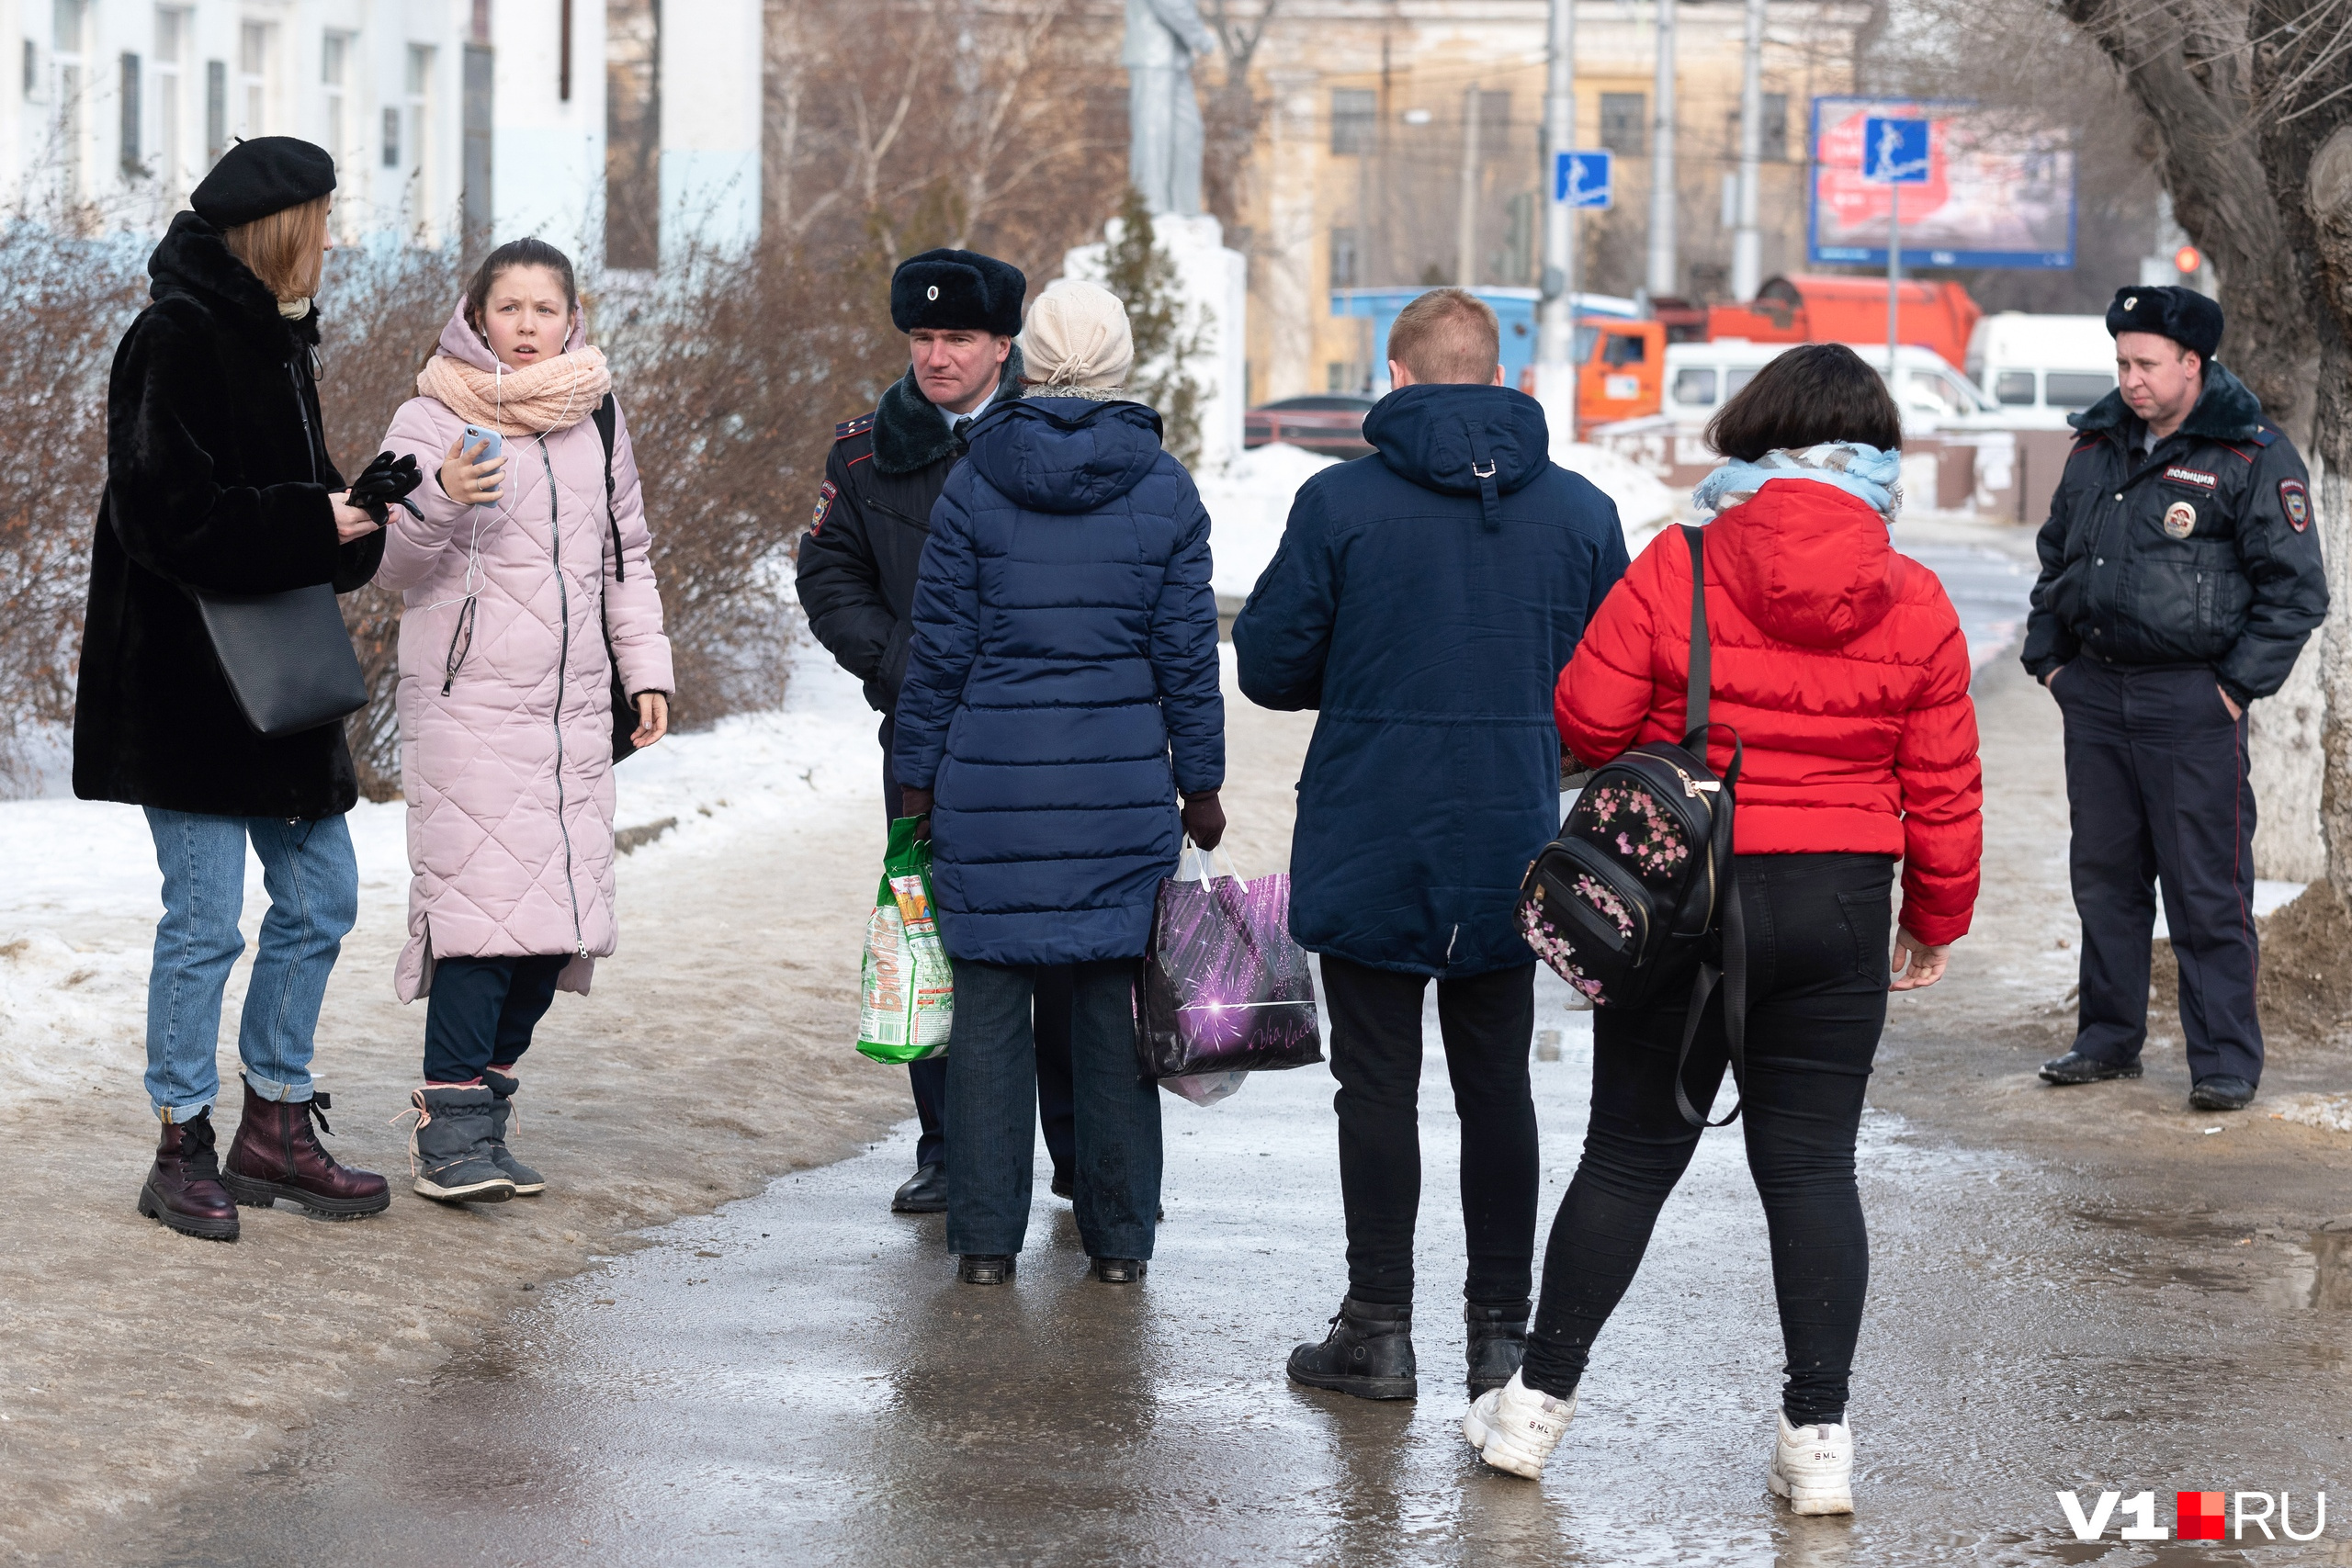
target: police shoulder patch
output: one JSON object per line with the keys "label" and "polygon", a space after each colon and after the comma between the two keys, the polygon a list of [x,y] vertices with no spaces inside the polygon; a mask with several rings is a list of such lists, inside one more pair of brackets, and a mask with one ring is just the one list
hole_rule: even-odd
{"label": "police shoulder patch", "polygon": [[2280,480],[2279,492],[2282,510],[2291,527],[2300,534],[2307,529],[2310,518],[2310,510],[2307,491],[2303,481],[2292,479]]}
{"label": "police shoulder patch", "polygon": [[870,412],[836,424],[834,440],[838,442],[863,434],[872,428],[876,415]]}
{"label": "police shoulder patch", "polygon": [[828,479],[821,483],[818,498],[813,510],[809,531],[813,534],[819,533],[829,515],[831,507],[838,495],[837,486]]}

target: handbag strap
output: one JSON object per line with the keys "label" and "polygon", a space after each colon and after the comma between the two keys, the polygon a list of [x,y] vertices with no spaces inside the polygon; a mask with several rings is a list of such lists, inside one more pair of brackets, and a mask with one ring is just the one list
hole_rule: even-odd
{"label": "handbag strap", "polygon": [[604,480],[611,542],[614,553],[615,581],[625,581],[625,562],[615,507],[615,482],[613,469],[616,434],[616,404],[609,389],[591,416],[601,439],[604,456]]}
{"label": "handbag strap", "polygon": [[[1690,617],[1690,650],[1686,703],[1685,745],[1704,760],[1705,733],[1710,721],[1711,657],[1704,593],[1703,530],[1696,525],[1681,525],[1691,559],[1691,604]],[[1691,737],[1699,738],[1695,749]]]}
{"label": "handbag strap", "polygon": [[[1712,804],[1710,857],[1727,870],[1721,893],[1721,966],[1702,961],[1693,980],[1674,1077],[1674,1093],[1678,1111],[1688,1123],[1695,1127],[1725,1126],[1737,1118],[1744,1101],[1738,1100],[1724,1117],[1712,1122],[1695,1109],[1683,1084],[1684,1073],[1708,1004],[1720,983],[1724,998],[1724,1020],[1729,1067],[1738,1094],[1745,1095],[1745,1025],[1747,1004],[1747,944],[1743,907],[1731,850],[1736,807],[1732,796],[1743,759],[1739,738],[1734,733],[1732,761]],[[1692,586],[1684,747],[1705,762],[1711,716],[1712,660],[1704,597],[1703,529],[1684,524],[1682,527],[1690,554]]]}

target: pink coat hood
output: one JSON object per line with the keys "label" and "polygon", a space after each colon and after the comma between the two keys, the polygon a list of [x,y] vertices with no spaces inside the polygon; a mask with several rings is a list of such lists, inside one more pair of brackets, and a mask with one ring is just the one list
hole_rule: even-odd
{"label": "pink coat hood", "polygon": [[[396,993],[405,1001],[427,993],[437,957],[571,953],[562,986],[586,992],[595,958],[616,951],[609,677],[616,662],[629,693],[674,690],[671,654],[649,559],[650,536],[625,416],[616,421],[608,513],[604,448],[588,407],[566,428],[505,441],[504,494],[487,506],[459,506],[441,490],[437,470],[464,422],[440,400],[418,396],[399,409],[383,446],[415,457],[428,478],[413,496],[422,518],[393,508],[379,585],[404,592],[397,700],[412,873],[408,941],[396,967]],[[496,362],[459,308],[440,334],[439,352],[487,370]],[[584,344],[584,322],[575,321],[566,351]]]}

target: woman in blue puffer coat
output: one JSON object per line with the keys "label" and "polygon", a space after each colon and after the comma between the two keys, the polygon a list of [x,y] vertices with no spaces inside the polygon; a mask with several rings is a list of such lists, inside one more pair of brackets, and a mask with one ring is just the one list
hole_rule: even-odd
{"label": "woman in blue puffer coat", "polygon": [[1124,307],[1100,287],[1064,280],[1037,300],[1020,341],[1032,391],[985,414],[933,510],[913,609],[913,643],[897,716],[893,764],[910,815],[932,817],[936,908],[956,985],[945,1126],[952,1159],[946,1239],[967,1283],[1007,1283],[1023,1244],[1031,1201],[1035,1095],[1031,1010],[1035,969],[1074,965],[1075,1217],[1097,1279],[1120,1284],[1139,1279],[1151,1254],[1161,1171],[1159,1089],[1136,1071],[1130,988],[1148,942],[1159,884],[1174,871],[1183,836],[1212,848],[1222,835],[1223,717],[1207,516],[1189,474],[1160,447],[1161,420],[1123,391],[1134,350]]}

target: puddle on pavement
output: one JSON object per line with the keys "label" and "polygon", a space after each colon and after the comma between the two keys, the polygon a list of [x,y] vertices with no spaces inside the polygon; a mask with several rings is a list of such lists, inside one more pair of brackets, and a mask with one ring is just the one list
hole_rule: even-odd
{"label": "puddle on pavement", "polygon": [[2251,1293],[2266,1305],[2287,1311],[2352,1311],[2352,1225],[2334,1221],[2335,1226],[2297,1233],[2228,1224],[2211,1213],[2150,1213],[2080,1208],[2071,1211],[2073,1218],[2093,1227],[2145,1237],[2156,1244],[2140,1257],[2113,1253],[2093,1262],[2103,1272],[2154,1285],[2177,1284],[2196,1289]]}

